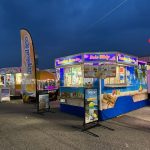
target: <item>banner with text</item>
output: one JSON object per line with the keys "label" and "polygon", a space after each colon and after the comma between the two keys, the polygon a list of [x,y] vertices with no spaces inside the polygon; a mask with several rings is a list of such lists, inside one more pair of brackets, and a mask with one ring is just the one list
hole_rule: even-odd
{"label": "banner with text", "polygon": [[29,96],[31,96],[31,94],[34,98],[35,97],[36,89],[35,72],[35,54],[34,52],[32,39],[28,31],[27,31],[23,29],[21,31],[21,42],[22,58],[22,70],[21,68],[22,74],[22,89],[23,99],[26,101],[28,101]]}

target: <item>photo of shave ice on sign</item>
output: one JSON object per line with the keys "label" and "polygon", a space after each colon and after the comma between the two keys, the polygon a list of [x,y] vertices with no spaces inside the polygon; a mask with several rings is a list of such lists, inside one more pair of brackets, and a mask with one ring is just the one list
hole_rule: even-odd
{"label": "photo of shave ice on sign", "polygon": [[98,100],[97,89],[85,89],[85,123],[89,123],[93,122],[98,121]]}

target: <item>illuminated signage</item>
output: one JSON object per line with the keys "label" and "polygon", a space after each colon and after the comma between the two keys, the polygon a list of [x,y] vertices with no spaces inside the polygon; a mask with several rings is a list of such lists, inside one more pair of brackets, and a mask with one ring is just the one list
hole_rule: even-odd
{"label": "illuminated signage", "polygon": [[101,54],[97,53],[95,54],[84,54],[84,61],[116,61],[116,54],[114,53],[110,53],[112,54],[108,53],[105,53]]}
{"label": "illuminated signage", "polygon": [[138,59],[138,64],[145,65],[147,65],[147,62],[139,60]]}
{"label": "illuminated signage", "polygon": [[137,57],[135,57],[127,55],[122,54],[118,54],[117,59],[118,57],[117,61],[121,63],[132,64],[133,65],[137,65],[138,61]]}
{"label": "illuminated signage", "polygon": [[69,57],[59,58],[55,60],[55,65],[56,67],[60,66],[71,65],[77,64],[82,62],[82,55],[80,54],[81,55],[68,56]]}

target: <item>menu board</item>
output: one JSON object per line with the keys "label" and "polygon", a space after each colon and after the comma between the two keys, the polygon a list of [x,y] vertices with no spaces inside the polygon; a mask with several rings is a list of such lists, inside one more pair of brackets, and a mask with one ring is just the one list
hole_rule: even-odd
{"label": "menu board", "polygon": [[8,88],[2,88],[1,91],[0,95],[1,97],[0,101],[10,101],[10,89]]}
{"label": "menu board", "polygon": [[116,76],[116,65],[107,65],[103,64],[105,65],[100,65],[99,68],[100,76],[101,78],[114,77]]}
{"label": "menu board", "polygon": [[47,94],[43,93],[45,94],[41,93],[39,95],[39,109],[38,107],[39,111],[43,111],[49,109],[49,94]]}
{"label": "menu board", "polygon": [[94,66],[86,65],[84,67],[84,77],[87,78],[99,78],[99,73],[98,66]]}
{"label": "menu board", "polygon": [[[116,66],[115,73],[116,74],[113,78],[113,75],[111,78],[111,76],[105,79],[105,85],[115,85],[113,86],[125,84],[126,86],[126,67],[122,66]],[[129,75],[129,72],[128,73]]]}
{"label": "menu board", "polygon": [[98,103],[98,96],[97,89],[85,89],[85,107],[84,105],[85,111],[85,119],[84,117],[85,121],[85,124],[91,123],[97,121],[98,121],[98,112],[99,108]]}
{"label": "menu board", "polygon": [[91,65],[84,66],[84,77],[87,78],[100,78],[115,77],[116,75],[116,66],[114,65],[102,64],[104,65],[97,66],[99,65],[95,66],[89,66]]}

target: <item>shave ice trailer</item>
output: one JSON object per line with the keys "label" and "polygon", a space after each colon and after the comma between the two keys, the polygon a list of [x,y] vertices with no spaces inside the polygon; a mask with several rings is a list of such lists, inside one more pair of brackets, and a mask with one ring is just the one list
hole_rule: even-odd
{"label": "shave ice trailer", "polygon": [[[60,81],[60,108],[62,112],[65,112],[79,116],[84,116],[85,109],[84,105],[85,99],[85,89],[96,89],[98,90],[97,94],[99,103],[99,111],[98,109],[99,116],[99,120],[104,120],[109,119],[128,112],[145,106],[149,104],[148,98],[147,81],[147,71],[146,66],[147,66],[146,62],[138,60],[138,57],[125,54],[117,52],[102,53],[98,52],[92,53],[84,53],[55,59],[55,64],[57,75]],[[93,105],[94,108],[94,103],[89,103],[89,115],[87,111],[87,116],[91,117],[90,114],[90,109]]]}

